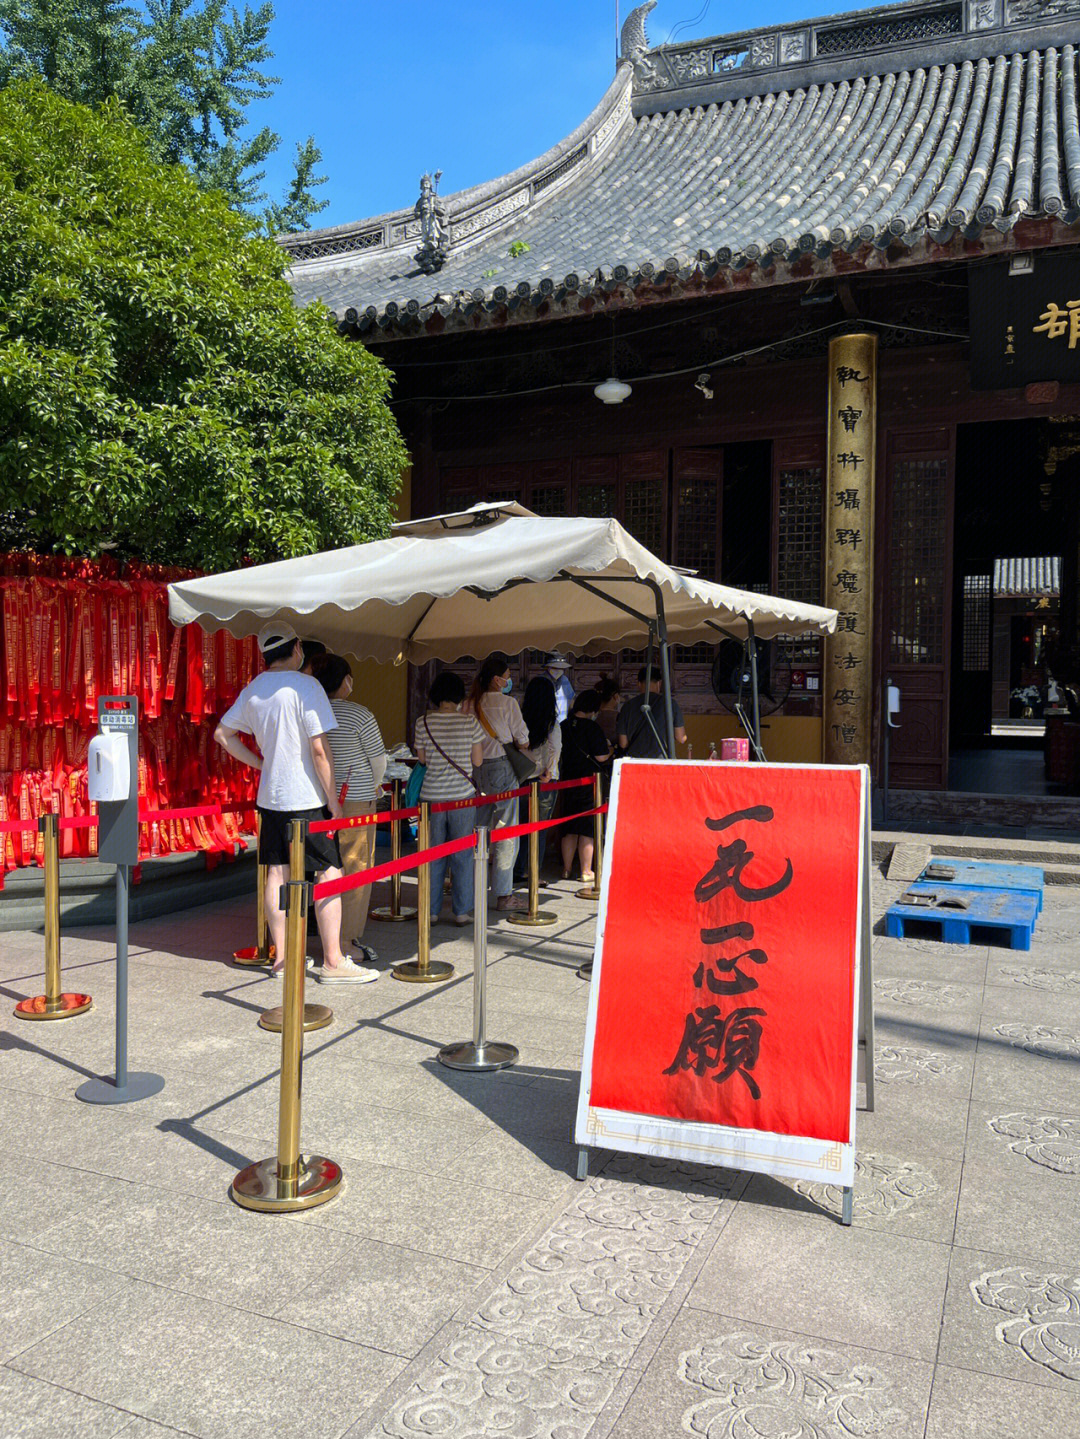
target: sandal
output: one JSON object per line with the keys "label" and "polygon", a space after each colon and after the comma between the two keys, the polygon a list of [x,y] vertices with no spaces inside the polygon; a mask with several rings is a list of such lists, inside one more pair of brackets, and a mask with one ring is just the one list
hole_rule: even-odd
{"label": "sandal", "polygon": [[595,885],[595,872],[583,872],[580,877],[583,885]]}
{"label": "sandal", "polygon": [[512,894],[498,898],[495,904],[495,910],[500,913],[515,912],[528,912],[528,902],[518,895]]}

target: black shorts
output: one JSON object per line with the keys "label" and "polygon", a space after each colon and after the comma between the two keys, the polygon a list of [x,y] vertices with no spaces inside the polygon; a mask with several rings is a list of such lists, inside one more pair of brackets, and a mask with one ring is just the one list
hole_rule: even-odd
{"label": "black shorts", "polygon": [[[327,807],[295,811],[279,811],[257,808],[261,821],[258,858],[261,864],[290,866],[289,825],[292,820],[318,821],[331,818]],[[342,868],[342,862],[336,833],[309,833],[306,840],[305,861],[305,874],[318,874],[329,868]]]}

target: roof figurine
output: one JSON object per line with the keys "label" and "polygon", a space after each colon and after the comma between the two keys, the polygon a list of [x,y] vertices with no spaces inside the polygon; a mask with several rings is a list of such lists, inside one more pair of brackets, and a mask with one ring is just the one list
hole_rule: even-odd
{"label": "roof figurine", "polygon": [[414,256],[420,270],[425,274],[434,274],[443,267],[450,252],[451,241],[446,209],[438,197],[437,188],[442,175],[441,169],[433,175],[429,173],[422,176],[420,182],[420,196],[414,209],[414,217],[420,222],[421,234],[421,245]]}
{"label": "roof figurine", "polygon": [[658,0],[647,0],[647,2],[633,9],[622,26],[620,38],[620,63],[630,62],[634,65],[636,74],[642,79],[654,74],[654,67],[648,57],[649,47],[646,26],[647,18],[656,7]]}

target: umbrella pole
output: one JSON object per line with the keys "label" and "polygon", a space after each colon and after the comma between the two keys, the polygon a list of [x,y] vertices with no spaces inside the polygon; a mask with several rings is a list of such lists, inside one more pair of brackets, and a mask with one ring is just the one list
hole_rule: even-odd
{"label": "umbrella pole", "polygon": [[662,590],[654,582],[651,586],[655,597],[656,607],[656,629],[659,642],[662,685],[664,700],[667,757],[671,759],[676,757],[669,650]]}
{"label": "umbrella pole", "polygon": [[747,643],[749,651],[751,674],[753,726],[755,748],[759,757],[763,757],[761,742],[761,728],[760,699],[758,685],[758,661],[756,637],[752,620],[747,617],[748,633]]}

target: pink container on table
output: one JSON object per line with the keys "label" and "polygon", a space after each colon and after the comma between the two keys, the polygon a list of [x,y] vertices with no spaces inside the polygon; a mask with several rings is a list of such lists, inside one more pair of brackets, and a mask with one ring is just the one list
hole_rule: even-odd
{"label": "pink container on table", "polygon": [[725,761],[749,761],[749,740],[745,738],[726,738],[721,740],[721,759]]}

